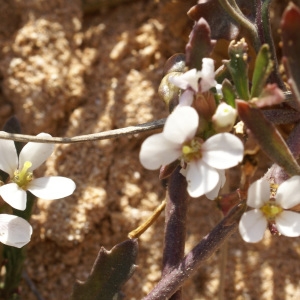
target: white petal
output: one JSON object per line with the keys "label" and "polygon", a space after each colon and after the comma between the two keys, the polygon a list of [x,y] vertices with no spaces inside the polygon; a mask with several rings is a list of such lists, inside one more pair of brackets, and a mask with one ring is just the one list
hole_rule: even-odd
{"label": "white petal", "polygon": [[263,206],[270,198],[270,185],[268,181],[263,179],[260,179],[251,184],[248,190],[247,203],[248,206],[255,208],[259,208]]}
{"label": "white petal", "polygon": [[296,237],[300,236],[300,214],[292,211],[284,211],[278,215],[275,220],[276,226],[279,232],[284,235],[290,237]]}
{"label": "white petal", "polygon": [[181,144],[186,141],[191,140],[195,135],[196,131],[198,127],[199,119],[198,115],[195,109],[191,107],[187,106],[183,106],[181,107],[177,107],[171,114],[167,119],[164,127],[163,134],[165,138],[174,143]]}
{"label": "white petal", "polygon": [[265,230],[266,230],[267,226],[267,221],[262,212],[258,209],[253,209],[243,214],[241,219],[239,223],[239,231],[244,241],[254,243],[259,242],[263,238]]}
{"label": "white petal", "polygon": [[16,149],[13,141],[9,140],[5,140],[1,139],[0,142],[0,169],[7,173],[12,177],[14,173],[18,166],[18,158]]}
{"label": "white petal", "polygon": [[76,187],[74,181],[70,179],[65,177],[55,176],[48,177],[44,177],[35,179],[31,181],[28,187],[28,190],[37,197],[47,200],[54,200],[66,197],[72,194]]}
{"label": "white petal", "polygon": [[186,173],[186,177],[188,185],[187,189],[190,196],[196,198],[208,193],[214,189],[219,182],[219,174],[217,170],[211,167],[200,161],[192,162],[192,163],[188,164]]}
{"label": "white petal", "polygon": [[203,58],[202,61],[201,79],[200,83],[201,93],[208,91],[210,88],[216,86],[217,82],[215,81],[214,66],[214,62],[212,59],[208,58]]}
{"label": "white petal", "polygon": [[147,138],[142,144],[139,156],[141,164],[147,169],[152,170],[158,169],[160,166],[169,164],[179,158],[181,154],[181,146],[167,140],[162,133],[158,133],[160,134],[155,134]]}
{"label": "white petal", "polygon": [[[39,167],[42,163],[44,163],[54,150],[54,144],[44,143],[38,143],[28,142],[22,149],[19,156],[19,169],[22,169],[24,164],[27,161],[31,161],[32,165],[29,170],[32,171]],[[52,136],[46,133],[41,133],[36,136],[40,137],[44,137],[48,138]]]}
{"label": "white petal", "polygon": [[299,204],[300,202],[299,190],[300,184],[300,176],[294,176],[282,183],[279,187],[276,194],[276,202],[281,205],[282,208],[287,209],[291,208]]}
{"label": "white petal", "polygon": [[210,200],[214,200],[218,195],[220,190],[224,185],[226,181],[225,171],[224,170],[220,170],[216,169],[216,170],[219,174],[220,178],[217,185],[216,186],[213,190],[205,194],[206,197]]}
{"label": "white petal", "polygon": [[188,83],[183,77],[182,79],[183,74],[179,75],[177,74],[173,76],[171,76],[168,78],[169,82],[178,87],[184,90],[188,88]]}
{"label": "white petal", "polygon": [[32,232],[32,228],[30,224],[25,220],[19,217],[12,215],[4,214],[0,214],[0,242],[9,246],[13,246],[19,248],[23,247],[26,244],[30,241],[31,236]]}
{"label": "white petal", "polygon": [[173,76],[169,77],[169,81],[173,84],[184,90],[190,87],[196,92],[198,91],[199,81],[201,74],[201,73],[194,68],[186,72],[181,75],[177,76]]}
{"label": "white petal", "polygon": [[191,106],[193,102],[194,98],[194,93],[193,91],[188,89],[189,90],[185,90],[181,95],[179,99],[179,102],[178,107],[183,106]]}
{"label": "white petal", "polygon": [[211,137],[203,143],[202,148],[202,158],[206,163],[212,167],[219,169],[225,169],[230,168],[237,165],[238,163],[242,161],[244,148],[243,143],[235,136],[229,133],[221,133],[215,135]]}
{"label": "white petal", "polygon": [[19,210],[25,210],[26,206],[27,198],[26,192],[22,189],[15,183],[10,183],[4,185],[0,187],[0,195],[3,199],[6,202],[12,207]]}

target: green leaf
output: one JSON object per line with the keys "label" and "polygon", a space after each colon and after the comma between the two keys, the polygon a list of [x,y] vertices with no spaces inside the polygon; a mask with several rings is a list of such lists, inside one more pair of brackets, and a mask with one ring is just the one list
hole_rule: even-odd
{"label": "green leaf", "polygon": [[300,104],[300,41],[299,37],[300,29],[300,10],[294,3],[290,2],[285,11],[282,18],[281,23],[281,33],[282,37],[283,45],[282,49],[284,58],[284,63],[289,79],[289,83],[291,86],[299,104]]}
{"label": "green leaf", "polygon": [[246,101],[236,100],[238,113],[241,119],[254,136],[262,150],[276,163],[283,168],[290,176],[299,175],[300,173],[300,168],[290,150],[280,134],[272,123],[266,119],[260,109],[255,107],[251,107],[249,103],[245,102]]}
{"label": "green leaf", "polygon": [[110,300],[117,299],[122,286],[132,275],[136,267],[135,263],[138,251],[138,246],[137,239],[130,239],[116,245],[109,251],[101,247],[90,274],[88,278],[85,282],[76,282],[73,288],[73,292],[71,296],[71,300]]}
{"label": "green leaf", "polygon": [[233,41],[230,43],[228,51],[230,59],[229,61],[224,62],[230,73],[234,82],[235,87],[239,98],[245,100],[249,100],[250,96],[249,95],[249,90],[248,85],[249,87],[248,76],[248,48],[247,44],[244,39],[237,42]]}
{"label": "green leaf", "polygon": [[260,50],[257,56],[255,63],[254,71],[252,79],[251,98],[251,99],[255,97],[259,97],[265,85],[268,78],[272,71],[273,67],[273,63],[271,59],[271,54],[269,49],[269,45],[265,44],[260,48]]}
{"label": "green leaf", "polygon": [[225,79],[222,84],[222,90],[223,96],[225,100],[225,102],[229,105],[230,105],[235,108],[235,101],[236,97],[234,89],[232,85],[228,79]]}
{"label": "green leaf", "polygon": [[208,24],[205,19],[201,18],[198,22],[196,22],[191,32],[189,41],[186,47],[186,65],[191,69],[195,68],[198,70],[202,70],[202,59],[209,56],[215,44],[215,41],[212,41],[210,35],[210,28]]}

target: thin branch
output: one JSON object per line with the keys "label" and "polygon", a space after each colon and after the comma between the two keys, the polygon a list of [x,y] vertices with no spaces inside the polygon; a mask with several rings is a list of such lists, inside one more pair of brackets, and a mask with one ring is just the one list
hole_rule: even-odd
{"label": "thin branch", "polygon": [[143,300],[158,300],[170,298],[182,285],[187,279],[195,273],[202,263],[209,259],[222,245],[236,229],[240,218],[246,208],[246,203],[243,201],[232,209],[215,228],[181,260],[181,262],[162,278],[154,288]]}
{"label": "thin branch", "polygon": [[[169,178],[168,189],[165,213],[165,234],[164,243],[162,276],[167,274],[181,261],[184,256],[186,229],[186,218],[188,198],[187,187],[187,183],[186,179],[180,172],[181,167],[179,165]],[[182,300],[182,292],[180,288],[168,300]]]}
{"label": "thin branch", "polygon": [[117,138],[123,136],[132,135],[144,132],[150,131],[161,128],[164,126],[166,119],[161,119],[150,122],[133,126],[118,129],[110,130],[103,132],[72,137],[59,137],[43,138],[31,135],[15,134],[4,132],[0,132],[0,139],[10,140],[22,142],[27,142],[50,143],[64,144],[79,143],[89,141],[94,141],[108,139]]}
{"label": "thin branch", "polygon": [[246,18],[244,14],[241,13],[240,9],[236,10],[237,5],[235,1],[233,0],[218,0],[220,4],[223,8],[229,15],[231,17],[239,24],[244,28],[249,35],[249,38],[253,44],[254,50],[255,48],[256,53],[258,53],[260,45],[259,37],[258,36],[257,29],[255,25],[251,23],[251,21]]}
{"label": "thin branch", "polygon": [[25,271],[23,271],[22,276],[23,279],[25,280],[33,294],[34,294],[37,300],[44,300],[44,299],[41,295],[39,291],[37,289],[34,283],[30,278],[27,272]]}

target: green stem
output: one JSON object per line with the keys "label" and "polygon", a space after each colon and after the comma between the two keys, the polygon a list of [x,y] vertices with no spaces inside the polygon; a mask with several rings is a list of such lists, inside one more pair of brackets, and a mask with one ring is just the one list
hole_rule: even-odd
{"label": "green stem", "polygon": [[253,46],[257,54],[258,52],[261,44],[259,39],[257,30],[256,26],[251,23],[244,15],[240,10],[237,5],[235,1],[236,0],[230,0],[232,1],[226,0],[218,0],[220,4],[223,8],[229,15],[231,17],[239,24],[243,27],[248,34],[248,38]]}
{"label": "green stem", "polygon": [[279,67],[276,52],[272,35],[271,27],[270,22],[270,18],[269,14],[270,6],[272,0],[265,0],[262,5],[261,10],[261,17],[263,36],[264,41],[261,40],[261,43],[267,43],[270,47],[271,56],[274,62],[274,70],[271,74],[270,76],[270,80],[272,83],[276,83],[282,90],[286,90],[285,86],[279,73]]}
{"label": "green stem", "polygon": [[[26,247],[18,248],[10,246],[4,245],[3,253],[4,261],[6,262],[5,266],[6,270],[4,284],[4,288],[0,292],[1,299],[14,300],[21,299],[18,289],[22,276],[23,266],[26,256]],[[27,192],[27,202],[26,209],[23,211],[13,209],[13,214],[29,221],[32,213],[32,210],[35,198],[33,195]]]}

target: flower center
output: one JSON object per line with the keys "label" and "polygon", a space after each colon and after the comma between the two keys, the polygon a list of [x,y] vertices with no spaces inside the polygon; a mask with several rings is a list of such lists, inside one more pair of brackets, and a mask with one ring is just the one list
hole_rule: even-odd
{"label": "flower center", "polygon": [[273,221],[277,215],[279,215],[283,210],[284,209],[273,201],[271,200],[264,205],[260,208],[260,209],[268,220],[271,221]]}
{"label": "flower center", "polygon": [[201,146],[202,144],[200,140],[196,139],[192,139],[191,141],[187,143],[182,146],[182,157],[185,162],[189,162],[193,160],[200,159],[201,159],[202,155],[201,150]]}
{"label": "flower center", "polygon": [[27,160],[24,164],[23,168],[21,170],[17,170],[14,172],[14,176],[12,180],[12,181],[16,183],[20,188],[25,189],[30,181],[32,181],[33,177],[33,173],[27,170],[32,166],[32,163],[28,161]]}

